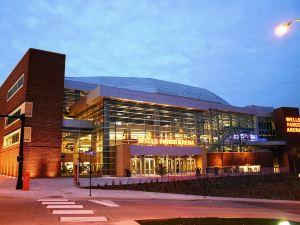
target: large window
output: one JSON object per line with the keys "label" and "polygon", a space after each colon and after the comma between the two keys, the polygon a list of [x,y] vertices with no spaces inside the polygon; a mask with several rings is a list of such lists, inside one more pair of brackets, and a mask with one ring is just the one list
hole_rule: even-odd
{"label": "large window", "polygon": [[[18,120],[18,118],[8,117],[6,119],[5,125],[8,126],[17,120]],[[9,115],[12,116],[20,116],[21,114],[21,109],[18,109],[18,110],[11,114]]]}
{"label": "large window", "polygon": [[254,116],[249,114],[234,113],[228,112],[224,112],[216,110],[210,110],[203,113],[204,127],[204,135],[201,139],[207,146],[209,152],[231,152],[250,151],[247,146],[247,142],[255,135],[255,131]]}
{"label": "large window", "polygon": [[170,140],[191,141],[188,143],[194,143],[193,146],[200,146],[201,125],[196,122],[202,113],[194,111],[160,106],[154,106],[143,104],[139,104],[127,102],[115,101],[106,101],[105,113],[109,123],[104,125],[105,128],[109,129],[109,146],[116,146],[121,144],[123,140],[136,140],[139,144],[146,145],[157,145],[153,142],[163,140]]}
{"label": "large window", "polygon": [[272,117],[259,117],[257,118],[258,122],[259,138],[262,139],[271,140],[275,140],[276,138],[275,129],[275,125],[274,121]]}
{"label": "large window", "polygon": [[[21,116],[21,114],[25,114],[27,118],[28,117],[32,117],[33,107],[33,103],[31,102],[25,102],[22,104],[9,114],[9,116]],[[19,118],[7,117],[6,117],[5,121],[5,125],[6,127],[12,124],[16,121],[20,119]]]}
{"label": "large window", "polygon": [[[4,136],[3,142],[3,146],[4,148],[9,147],[16,144],[20,143],[21,129],[19,129],[11,133]],[[31,142],[31,127],[24,127],[24,142]]]}
{"label": "large window", "polygon": [[23,74],[12,87],[8,90],[7,97],[7,101],[24,85],[24,74]]}
{"label": "large window", "polygon": [[4,137],[4,148],[7,147],[11,146],[15,144],[18,144],[20,141],[20,129],[17,130],[9,134]]}
{"label": "large window", "polygon": [[79,90],[71,89],[64,89],[63,109],[65,116],[69,116],[69,107],[80,99],[84,97],[89,92]]}

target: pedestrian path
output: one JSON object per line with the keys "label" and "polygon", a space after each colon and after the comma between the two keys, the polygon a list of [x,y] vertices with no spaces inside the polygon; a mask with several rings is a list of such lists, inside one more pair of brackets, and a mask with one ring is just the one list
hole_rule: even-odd
{"label": "pedestrian path", "polygon": [[105,222],[107,221],[106,217],[100,216],[98,217],[61,217],[60,220],[62,222]]}
{"label": "pedestrian path", "polygon": [[[47,210],[48,209],[52,209],[52,214],[55,215],[61,215],[60,220],[60,222],[104,222],[109,220],[104,216],[78,216],[81,215],[93,215],[95,214],[94,210],[86,209],[85,210],[82,204],[78,204],[77,205],[75,201],[69,201],[68,199],[58,198],[48,198],[46,199],[39,199],[36,201],[41,202],[41,205],[46,205]],[[110,203],[113,204],[113,202]]]}
{"label": "pedestrian path", "polygon": [[99,204],[110,207],[120,207],[120,206],[112,201],[108,200],[89,200],[89,201],[94,203]]}
{"label": "pedestrian path", "polygon": [[82,209],[83,207],[83,205],[47,205],[46,209],[47,208],[54,209],[75,209],[73,208],[80,209],[78,208]]}

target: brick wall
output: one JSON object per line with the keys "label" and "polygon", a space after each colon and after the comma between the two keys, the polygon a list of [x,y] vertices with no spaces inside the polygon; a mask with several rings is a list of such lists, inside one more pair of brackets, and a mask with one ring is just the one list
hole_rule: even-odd
{"label": "brick wall", "polygon": [[282,107],[274,110],[273,112],[276,130],[277,137],[282,140],[286,140],[287,145],[280,149],[279,160],[280,166],[290,170],[292,172],[293,172],[297,169],[298,174],[300,171],[300,159],[295,158],[292,153],[293,148],[300,148],[300,133],[288,133],[287,130],[286,121],[286,117],[299,117],[299,110],[298,108],[288,107]]}
{"label": "brick wall", "polygon": [[130,169],[130,157],[131,159],[130,150],[130,145],[128,144],[122,144],[118,146],[117,145],[116,160],[116,176],[122,177],[120,176],[125,176],[126,174],[125,170],[128,169]]}
{"label": "brick wall", "polygon": [[[0,88],[0,114],[9,114],[24,102],[33,102],[33,112],[32,117],[26,117],[25,127],[31,127],[31,142],[24,143],[24,171],[29,171],[32,177],[43,176],[56,176],[60,175],[62,123],[63,117],[62,111],[63,105],[64,76],[65,64],[65,55],[49,52],[33,49],[30,48]],[[16,165],[16,156],[18,153],[18,145],[5,149],[3,147],[3,136],[21,127],[19,121],[5,129],[4,126],[4,117],[0,121],[0,172],[4,174],[12,173],[15,177],[17,172],[7,172],[7,168],[12,168]],[[11,86],[15,83],[22,74],[24,74],[24,85],[7,103],[7,92]],[[8,170],[13,171],[14,169]]]}

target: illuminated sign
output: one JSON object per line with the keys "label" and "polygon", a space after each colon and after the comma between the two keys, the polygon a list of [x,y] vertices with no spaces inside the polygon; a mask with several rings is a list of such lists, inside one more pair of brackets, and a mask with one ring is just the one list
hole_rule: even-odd
{"label": "illuminated sign", "polygon": [[292,133],[297,133],[295,132],[299,133],[298,132],[300,133],[300,117],[286,117],[286,120],[287,132]]}
{"label": "illuminated sign", "polygon": [[171,145],[182,146],[195,146],[195,142],[192,140],[174,139],[153,139],[147,138],[145,139],[138,139],[138,144],[156,145],[163,145],[167,146]]}

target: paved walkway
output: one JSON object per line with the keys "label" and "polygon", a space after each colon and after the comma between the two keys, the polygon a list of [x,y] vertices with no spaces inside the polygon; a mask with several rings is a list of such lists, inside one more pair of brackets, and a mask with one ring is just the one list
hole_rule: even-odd
{"label": "paved walkway", "polygon": [[[89,197],[89,189],[84,189],[73,186],[73,178],[35,178],[31,179],[29,191],[15,190],[16,180],[15,178],[9,178],[0,176],[0,196],[8,196],[26,198],[35,198],[54,197],[58,196],[70,198],[84,198]],[[163,193],[122,190],[105,190],[97,189],[99,190],[92,189],[92,195],[90,198],[96,197],[115,199],[144,199],[187,200],[204,200],[225,201],[248,202],[287,203],[300,204],[300,201],[282,200],[260,199],[239,198],[225,197],[219,197],[191,195]],[[93,178],[93,185],[109,183],[113,180],[117,183],[119,180],[122,182],[129,179],[125,178],[107,178]],[[80,178],[81,186],[89,186],[89,178]],[[130,183],[134,180],[139,178],[131,178],[132,180]],[[150,178],[144,178],[146,180]]]}

